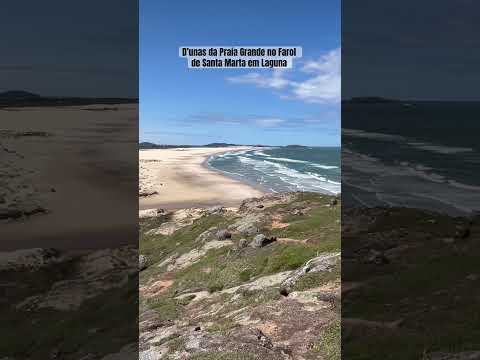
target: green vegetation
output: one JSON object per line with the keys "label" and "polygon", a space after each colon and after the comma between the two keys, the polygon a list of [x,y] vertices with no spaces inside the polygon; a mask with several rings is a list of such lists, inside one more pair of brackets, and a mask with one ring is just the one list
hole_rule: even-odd
{"label": "green vegetation", "polygon": [[[0,345],[0,353],[6,357],[36,359],[46,359],[51,357],[52,351],[71,354],[77,351],[94,354],[99,357],[115,352],[126,343],[136,341],[130,337],[135,333],[137,315],[134,307],[125,307],[125,303],[136,303],[138,298],[138,284],[136,276],[131,276],[125,286],[105,291],[95,298],[85,301],[79,308],[72,311],[58,311],[47,308],[33,311],[14,310],[9,306],[3,306],[0,314],[4,323],[9,325],[0,331],[0,335],[3,340]],[[18,303],[20,299],[46,291],[57,281],[65,280],[66,275],[75,269],[75,263],[69,262],[56,267],[30,272],[5,272],[1,274],[10,279],[17,277],[21,286],[17,286],[18,291],[10,292],[12,305]],[[104,337],[95,335],[98,330],[110,336]],[[26,343],[26,339],[32,339],[31,334],[37,334],[32,342]],[[91,331],[85,331],[87,322]],[[113,318],[112,313],[119,314]],[[112,340],[105,342],[106,337]]]}
{"label": "green vegetation", "polygon": [[341,335],[341,326],[340,321],[336,320],[329,325],[323,332],[319,341],[313,345],[313,351],[321,354],[325,360],[337,360],[341,359],[341,345],[340,341]]}
{"label": "green vegetation", "polygon": [[326,284],[332,281],[339,280],[341,275],[341,267],[339,263],[331,272],[318,272],[308,273],[301,278],[299,280],[295,285],[292,290],[295,291],[303,291],[321,286]]}
{"label": "green vegetation", "polygon": [[252,355],[243,353],[223,352],[206,352],[202,353],[198,353],[193,355],[188,358],[188,360],[255,360],[256,358]]}
{"label": "green vegetation", "polygon": [[[402,321],[400,326],[392,328],[382,327],[375,329],[353,328],[344,339],[348,345],[344,347],[346,356],[353,359],[395,359],[399,357],[406,359],[418,359],[431,352],[456,352],[478,350],[480,345],[479,314],[475,299],[479,298],[478,256],[480,249],[477,224],[472,226],[470,237],[453,239],[458,225],[469,221],[412,209],[391,209],[376,217],[368,230],[343,239],[346,249],[366,243],[373,247],[370,239],[381,239],[383,243],[397,240],[405,249],[388,264],[380,265],[351,262],[342,269],[343,280],[363,284],[348,293],[342,300],[342,314],[346,317],[382,322]],[[444,242],[445,238],[451,238],[453,242]]]}
{"label": "green vegetation", "polygon": [[[148,268],[140,273],[141,288],[152,289],[141,301],[141,312],[148,309],[155,310],[159,324],[170,324],[179,320],[190,327],[201,325],[201,331],[205,331],[215,338],[233,336],[242,326],[238,318],[251,316],[255,308],[260,312],[254,316],[264,317],[268,317],[268,309],[280,306],[304,306],[283,300],[278,283],[274,286],[258,281],[254,287],[250,284],[264,277],[284,272],[298,269],[311,259],[323,253],[340,251],[340,200],[333,201],[333,197],[314,193],[299,193],[283,199],[291,199],[287,203],[281,199],[277,203],[259,200],[245,206],[238,212],[208,213],[194,220],[192,224],[181,227],[169,236],[155,234],[154,230],[166,223],[165,227],[174,224],[173,215],[162,215],[154,219],[141,219],[140,253],[148,257]],[[293,290],[304,291],[338,280],[340,276],[340,264],[331,272],[308,274],[299,281]],[[190,355],[187,359],[202,360],[247,360],[259,358],[252,355],[234,351],[216,352],[203,351]],[[255,236],[235,231],[239,223],[246,228],[257,228],[262,235],[278,239],[260,247],[245,246],[243,239],[250,245]],[[318,341],[322,351],[314,352],[328,359],[336,359],[333,338],[336,334],[331,331]],[[201,249],[211,241],[217,240],[217,230],[229,229],[232,233],[229,239],[233,244],[218,248],[212,248],[205,253]],[[168,346],[169,354],[185,350],[185,337],[174,336],[163,340],[161,346]],[[160,281],[168,283],[167,287],[158,291],[154,284]],[[225,290],[244,285],[231,292]],[[180,267],[178,258],[185,254],[182,259]],[[338,316],[338,310],[330,310],[335,312],[333,316]],[[184,263],[183,259],[194,259]],[[337,336],[337,347],[341,341]]]}

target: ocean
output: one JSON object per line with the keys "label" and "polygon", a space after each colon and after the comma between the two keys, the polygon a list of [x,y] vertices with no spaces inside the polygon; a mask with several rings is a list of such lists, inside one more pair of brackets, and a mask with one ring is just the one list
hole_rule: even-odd
{"label": "ocean", "polygon": [[331,194],[339,194],[341,190],[341,176],[340,159],[341,155],[339,147],[269,147],[265,148],[245,151],[234,151],[212,156],[208,160],[208,165],[212,168],[222,172],[228,176],[233,177],[269,192],[307,191]]}
{"label": "ocean", "polygon": [[357,207],[388,206],[401,206],[418,208],[442,212],[454,215],[474,214],[480,210],[480,144],[478,140],[480,133],[480,102],[413,102],[411,103],[369,104],[350,104],[342,107],[342,170],[343,204]]}

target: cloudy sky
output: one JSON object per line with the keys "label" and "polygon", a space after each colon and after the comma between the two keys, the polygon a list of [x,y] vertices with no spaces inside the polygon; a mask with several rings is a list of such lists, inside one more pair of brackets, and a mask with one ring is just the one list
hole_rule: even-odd
{"label": "cloudy sky", "polygon": [[[140,140],[166,144],[203,144],[213,142],[224,142],[248,144],[257,143],[276,145],[297,144],[327,146],[340,145],[340,1],[334,0],[312,2],[304,0],[298,1],[293,5],[287,2],[261,1],[226,2],[220,1],[179,3],[142,0],[140,8]],[[188,69],[186,59],[178,57],[178,46],[205,46],[209,45],[254,46],[303,46],[303,58],[294,60],[293,68],[288,70],[254,69]]]}
{"label": "cloudy sky", "polygon": [[0,13],[0,32],[7,35],[1,38],[2,55],[0,59],[0,92],[12,90],[25,90],[45,96],[114,97],[137,97],[138,73],[137,69],[138,55],[138,22],[136,1],[127,0],[90,0],[67,2],[63,0],[35,1],[18,0],[5,2]]}
{"label": "cloudy sky", "polygon": [[478,68],[480,61],[480,2],[475,0],[426,0],[422,1],[414,0],[393,1],[375,0],[362,1],[346,0],[343,4],[342,25],[343,60],[342,67],[343,85],[342,97],[347,98],[355,96],[381,96],[400,99],[453,101],[460,100],[478,101],[480,97],[479,87],[480,75]]}

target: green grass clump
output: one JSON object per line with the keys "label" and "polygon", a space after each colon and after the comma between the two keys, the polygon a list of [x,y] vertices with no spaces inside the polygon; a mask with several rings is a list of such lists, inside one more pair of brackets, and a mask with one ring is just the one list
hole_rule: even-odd
{"label": "green grass clump", "polygon": [[[199,245],[195,241],[200,234],[212,227],[224,224],[226,220],[221,215],[208,215],[196,220],[193,224],[180,229],[170,236],[158,235],[149,235],[141,230],[140,236],[139,249],[140,253],[145,255],[149,258],[150,267],[140,273],[140,283],[144,283],[145,281],[163,271],[163,269],[153,265],[159,263],[175,253],[180,254],[186,253]],[[148,227],[152,227],[151,222],[154,220],[149,220]],[[152,228],[159,227],[158,221]],[[144,224],[140,228],[145,228],[148,226]]]}
{"label": "green grass clump", "polygon": [[296,269],[305,264],[305,262],[312,258],[316,256],[317,252],[315,248],[306,246],[296,245],[281,245],[276,253],[272,254],[271,253],[271,257],[267,258],[267,262],[263,270],[264,273],[269,274],[288,270],[292,270]]}
{"label": "green grass clump", "polygon": [[340,268],[340,263],[330,272],[321,271],[323,272],[314,272],[308,273],[303,276],[298,280],[293,288],[293,291],[303,291],[314,288],[319,287],[326,284],[331,281],[334,281],[340,278],[341,273]]}
{"label": "green grass clump", "polygon": [[309,239],[310,242],[320,246],[340,249],[340,238],[341,226],[336,220],[340,219],[340,213],[341,207],[338,205],[332,208],[327,207],[314,208],[306,214],[301,216],[288,216],[282,220],[290,224],[288,227],[280,229],[273,229],[272,234],[278,237],[298,239],[298,240]]}
{"label": "green grass clump", "polygon": [[249,281],[251,278],[252,274],[252,270],[251,269],[247,269],[245,270],[244,270],[239,273],[239,277],[240,281],[245,282]]}
{"label": "green grass clump", "polygon": [[250,354],[241,353],[225,352],[202,352],[200,353],[194,354],[189,357],[188,360],[255,360],[254,356]]}
{"label": "green grass clump", "polygon": [[157,297],[148,301],[148,306],[152,309],[157,311],[159,318],[159,320],[164,321],[173,320],[178,318],[181,314],[182,306],[181,302],[171,297],[167,296],[160,296],[162,297]]}
{"label": "green grass clump", "polygon": [[236,328],[234,327],[240,326],[232,320],[230,319],[225,319],[221,320],[219,319],[216,323],[208,327],[206,330],[211,333],[216,333],[224,335],[227,335],[231,329]]}
{"label": "green grass clump", "polygon": [[319,341],[313,345],[313,351],[322,355],[325,360],[337,360],[341,359],[341,328],[340,321],[336,320],[327,327],[322,334]]}
{"label": "green grass clump", "polygon": [[[278,272],[296,269],[305,264],[305,262],[317,255],[318,251],[316,247],[304,245],[286,245],[274,243],[260,249],[256,249],[248,248],[236,253],[229,253],[229,249],[225,248],[210,250],[201,260],[189,267],[180,271],[176,274],[176,278],[174,287],[181,293],[190,289],[203,289],[213,292],[239,285],[253,280],[259,277],[273,274]],[[201,270],[207,268],[210,269],[209,273]]]}

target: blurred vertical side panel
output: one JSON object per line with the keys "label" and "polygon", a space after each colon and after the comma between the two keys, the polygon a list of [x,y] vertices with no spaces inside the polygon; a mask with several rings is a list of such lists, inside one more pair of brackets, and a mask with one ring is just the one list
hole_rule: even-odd
{"label": "blurred vertical side panel", "polygon": [[34,1],[20,0],[3,3],[0,20],[2,55],[0,59],[0,307],[0,359],[138,359],[138,154],[138,2],[134,0],[76,1]]}
{"label": "blurred vertical side panel", "polygon": [[344,359],[480,359],[480,270],[478,261],[480,253],[480,143],[478,139],[480,132],[480,71],[479,3],[474,1],[357,1],[344,0],[342,17],[342,321],[342,350]]}

